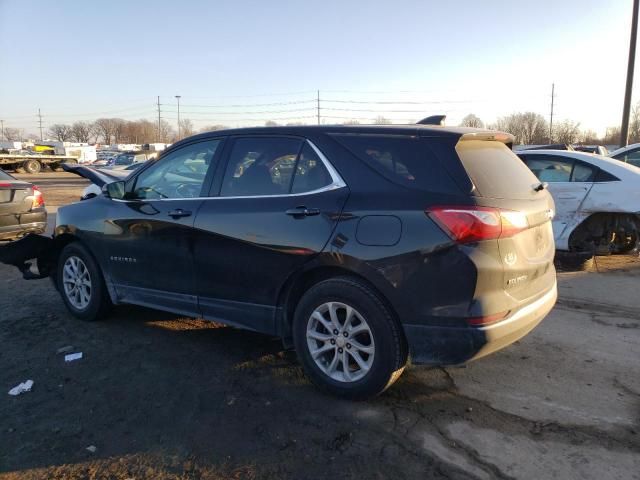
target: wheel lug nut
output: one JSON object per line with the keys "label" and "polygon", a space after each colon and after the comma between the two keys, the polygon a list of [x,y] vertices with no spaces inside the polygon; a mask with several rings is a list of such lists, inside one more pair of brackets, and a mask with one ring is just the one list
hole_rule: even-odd
{"label": "wheel lug nut", "polygon": [[341,348],[339,348],[338,351],[339,353],[343,353],[343,349]]}
{"label": "wheel lug nut", "polygon": [[334,329],[333,333],[334,335],[338,335],[338,333],[339,333],[337,329]]}
{"label": "wheel lug nut", "polygon": [[346,344],[347,349],[350,349],[351,348],[351,344],[349,343]]}
{"label": "wheel lug nut", "polygon": [[334,339],[331,339],[330,342],[332,345],[336,345],[334,344],[336,343]]}
{"label": "wheel lug nut", "polygon": [[346,332],[343,332],[344,337],[348,337],[348,332],[344,331]]}

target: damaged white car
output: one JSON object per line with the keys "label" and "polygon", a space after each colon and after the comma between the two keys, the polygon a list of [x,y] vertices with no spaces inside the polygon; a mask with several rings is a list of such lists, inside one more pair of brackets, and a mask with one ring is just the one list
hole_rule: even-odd
{"label": "damaged white car", "polygon": [[599,255],[628,253],[634,251],[637,247],[640,228],[640,168],[604,156],[572,151],[548,150],[527,150],[515,152],[533,172],[553,196],[556,207],[553,229],[557,250]]}

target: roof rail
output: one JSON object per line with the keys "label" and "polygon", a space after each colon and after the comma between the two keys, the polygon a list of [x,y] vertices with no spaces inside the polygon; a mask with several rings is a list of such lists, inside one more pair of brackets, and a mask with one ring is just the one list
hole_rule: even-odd
{"label": "roof rail", "polygon": [[433,115],[428,117],[427,117],[417,122],[417,124],[426,125],[438,125],[443,126],[445,123],[446,115]]}

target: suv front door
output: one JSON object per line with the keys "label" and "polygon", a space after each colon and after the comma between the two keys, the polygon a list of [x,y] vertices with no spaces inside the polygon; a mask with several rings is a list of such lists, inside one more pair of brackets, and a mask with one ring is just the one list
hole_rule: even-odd
{"label": "suv front door", "polygon": [[205,317],[267,333],[275,333],[275,308],[280,288],[291,275],[323,249],[331,236],[348,195],[348,189],[337,173],[318,149],[305,139],[279,136],[239,137],[230,140],[225,168],[214,184],[215,196],[205,200],[196,218],[195,226],[195,267],[200,309]]}
{"label": "suv front door", "polygon": [[169,152],[159,160],[145,168],[127,183],[127,193],[124,200],[111,200],[103,237],[104,265],[118,297],[123,302],[157,307],[183,314],[198,315],[193,273],[193,225],[196,214],[202,203],[203,192],[209,189],[219,153],[222,140],[214,139],[189,144]]}

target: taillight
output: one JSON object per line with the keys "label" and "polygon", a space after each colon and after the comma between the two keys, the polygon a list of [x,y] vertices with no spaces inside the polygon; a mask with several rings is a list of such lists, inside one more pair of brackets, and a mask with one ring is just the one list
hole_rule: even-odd
{"label": "taillight", "polygon": [[44,198],[42,193],[37,186],[34,185],[32,188],[33,192],[33,196],[32,209],[45,206]]}
{"label": "taillight", "polygon": [[459,243],[466,243],[508,237],[528,228],[528,221],[526,215],[521,212],[488,207],[475,206],[471,207],[457,206],[440,206],[427,209],[426,214],[431,218],[454,240]]}

